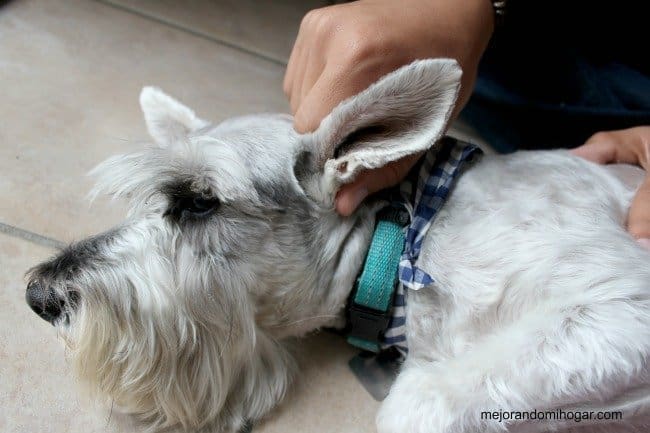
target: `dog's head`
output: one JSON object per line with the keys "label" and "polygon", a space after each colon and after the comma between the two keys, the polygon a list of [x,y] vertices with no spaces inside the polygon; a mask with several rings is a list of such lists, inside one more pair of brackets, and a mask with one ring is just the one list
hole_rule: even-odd
{"label": "dog's head", "polygon": [[[127,219],[116,228],[74,244],[31,271],[26,299],[33,310],[59,328],[68,345],[78,374],[96,389],[155,428],[179,425],[186,429],[239,430],[246,420],[259,418],[280,400],[288,383],[290,359],[277,339],[304,330],[290,325],[306,320],[312,328],[326,323],[341,305],[328,299],[332,278],[351,283],[359,266],[372,227],[367,208],[348,218],[340,218],[332,208],[337,187],[352,180],[359,170],[376,167],[428,148],[443,132],[457,95],[461,71],[453,60],[420,60],[387,76],[363,92],[341,103],[313,133],[300,136],[294,132],[289,115],[259,115],[237,118],[215,125],[198,118],[193,111],[154,88],[144,88],[140,100],[148,129],[157,147],[109,159],[93,171],[98,178],[96,193],[106,192],[129,199],[132,207]],[[308,322],[311,317],[321,314],[325,319]]]}

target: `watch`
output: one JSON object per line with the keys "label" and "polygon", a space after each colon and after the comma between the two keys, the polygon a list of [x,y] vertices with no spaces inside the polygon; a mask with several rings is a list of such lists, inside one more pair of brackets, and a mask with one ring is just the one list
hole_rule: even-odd
{"label": "watch", "polygon": [[506,8],[509,0],[491,0],[492,5],[494,10],[495,23],[495,27],[500,27],[503,23],[505,18],[506,12]]}

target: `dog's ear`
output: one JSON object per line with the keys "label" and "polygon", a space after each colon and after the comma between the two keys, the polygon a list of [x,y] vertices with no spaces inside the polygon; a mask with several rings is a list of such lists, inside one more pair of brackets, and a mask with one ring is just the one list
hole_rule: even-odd
{"label": "dog's ear", "polygon": [[416,61],[385,76],[365,90],[339,104],[321,123],[315,132],[301,136],[303,146],[296,160],[295,171],[297,177],[309,195],[326,204],[331,204],[335,194],[340,185],[351,182],[360,170],[377,168],[406,156],[427,150],[443,135],[457,99],[462,71],[457,62],[451,59],[430,59]]}
{"label": "dog's ear", "polygon": [[161,146],[166,146],[179,140],[183,140],[188,134],[209,124],[195,115],[194,111],[179,102],[166,94],[158,88],[148,86],[143,88],[140,94],[140,103],[145,119],[148,131],[155,142]]}

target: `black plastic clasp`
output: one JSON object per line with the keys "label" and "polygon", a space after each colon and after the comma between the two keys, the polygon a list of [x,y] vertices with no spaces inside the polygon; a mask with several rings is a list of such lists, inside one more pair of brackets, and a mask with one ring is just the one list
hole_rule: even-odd
{"label": "black plastic clasp", "polygon": [[352,302],[348,309],[349,330],[347,336],[362,339],[368,342],[379,344],[383,335],[387,330],[390,320],[390,310],[385,312],[369,308]]}

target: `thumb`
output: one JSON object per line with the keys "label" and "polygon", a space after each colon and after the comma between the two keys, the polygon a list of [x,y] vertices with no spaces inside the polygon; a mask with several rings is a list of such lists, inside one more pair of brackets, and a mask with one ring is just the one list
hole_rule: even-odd
{"label": "thumb", "polygon": [[590,161],[601,164],[609,163],[615,161],[616,144],[611,141],[603,140],[596,140],[590,139],[584,144],[570,151],[575,155]]}
{"label": "thumb", "polygon": [[650,176],[646,176],[645,180],[638,190],[631,204],[628,219],[628,230],[634,237],[640,240],[641,244],[650,249]]}
{"label": "thumb", "polygon": [[404,178],[419,158],[421,154],[415,154],[396,161],[392,162],[385,166],[377,169],[364,171],[358,175],[354,182],[341,187],[336,198],[336,209],[338,213],[344,216],[348,216],[352,214],[366,197],[374,193],[397,184]]}

